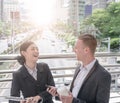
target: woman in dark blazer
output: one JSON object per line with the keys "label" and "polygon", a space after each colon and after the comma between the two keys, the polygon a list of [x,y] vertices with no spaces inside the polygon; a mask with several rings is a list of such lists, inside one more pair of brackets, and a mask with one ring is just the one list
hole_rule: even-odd
{"label": "woman in dark blazer", "polygon": [[[26,101],[20,101],[23,103],[39,103],[41,100],[44,103],[53,103],[52,99],[52,95],[45,90],[47,89],[46,85],[50,85],[55,86],[54,80],[48,65],[45,63],[37,63],[38,58],[39,56],[39,52],[38,48],[35,44],[35,43],[31,41],[26,41],[28,42],[24,42],[20,47],[20,52],[21,56],[17,57],[18,62],[22,65],[20,68],[20,69],[13,73],[13,77],[11,91],[11,96],[20,97],[22,93],[22,95],[25,99],[26,97]],[[9,103],[18,103],[20,102],[14,101],[9,101]]]}

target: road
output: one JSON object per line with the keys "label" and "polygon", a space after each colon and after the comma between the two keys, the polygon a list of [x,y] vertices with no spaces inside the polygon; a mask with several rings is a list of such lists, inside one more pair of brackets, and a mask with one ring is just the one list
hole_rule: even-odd
{"label": "road", "polygon": [[[8,37],[4,39],[0,39],[0,54],[4,52],[3,51],[7,50],[8,48],[8,46],[12,46],[12,48],[12,49],[16,49],[15,48],[14,46],[24,40],[26,40],[24,39],[30,37],[34,34],[33,33],[37,31],[37,29],[32,29],[34,30],[31,30],[27,32],[18,34],[13,37],[15,38],[12,37],[11,39],[11,36]],[[14,45],[12,45],[12,44],[13,44]]]}

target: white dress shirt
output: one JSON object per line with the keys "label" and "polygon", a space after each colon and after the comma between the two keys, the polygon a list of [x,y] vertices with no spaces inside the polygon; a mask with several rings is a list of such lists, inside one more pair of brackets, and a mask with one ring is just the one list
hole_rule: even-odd
{"label": "white dress shirt", "polygon": [[37,80],[37,71],[36,66],[34,69],[30,69],[27,65],[24,64],[27,69],[27,70],[32,77],[36,80]]}
{"label": "white dress shirt", "polygon": [[79,90],[80,90],[84,80],[94,65],[94,64],[96,60],[95,58],[93,61],[84,67],[83,68],[83,64],[81,64],[80,69],[80,71],[77,76],[74,82],[72,91],[73,97],[75,97],[76,98],[78,94]]}

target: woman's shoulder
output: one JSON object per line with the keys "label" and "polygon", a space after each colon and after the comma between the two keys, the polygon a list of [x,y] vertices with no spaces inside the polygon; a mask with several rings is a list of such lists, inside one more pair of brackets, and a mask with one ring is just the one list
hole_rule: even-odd
{"label": "woman's shoulder", "polygon": [[47,66],[48,68],[48,64],[44,62],[41,62],[37,63],[38,66],[45,67]]}
{"label": "woman's shoulder", "polygon": [[49,70],[49,67],[47,63],[41,62],[39,63],[37,63],[37,68],[44,71],[47,70]]}
{"label": "woman's shoulder", "polygon": [[12,73],[15,75],[18,75],[22,73],[24,69],[24,66],[20,66],[22,67],[18,67],[20,68],[18,69]]}

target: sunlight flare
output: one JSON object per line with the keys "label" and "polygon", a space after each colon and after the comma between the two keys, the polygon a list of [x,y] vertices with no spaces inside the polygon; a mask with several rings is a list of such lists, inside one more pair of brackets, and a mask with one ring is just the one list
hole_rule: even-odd
{"label": "sunlight flare", "polygon": [[29,14],[32,21],[32,22],[36,22],[34,23],[41,25],[45,25],[51,23],[53,19],[54,15],[54,0],[38,0],[30,1],[28,0],[27,5],[29,9]]}

